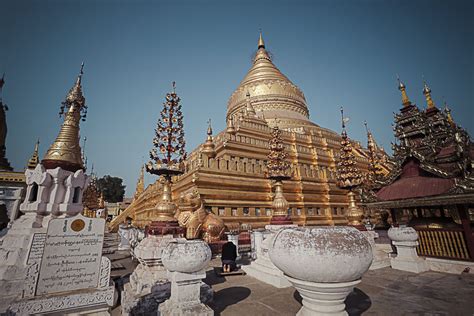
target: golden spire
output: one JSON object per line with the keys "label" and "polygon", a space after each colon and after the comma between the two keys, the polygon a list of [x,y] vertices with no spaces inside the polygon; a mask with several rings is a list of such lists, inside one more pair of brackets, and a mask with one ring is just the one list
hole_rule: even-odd
{"label": "golden spire", "polygon": [[32,155],[30,159],[28,160],[27,169],[35,169],[39,162],[39,158],[38,154],[39,144],[40,143],[39,139],[38,139],[35,145],[33,154]]}
{"label": "golden spire", "polygon": [[432,99],[431,94],[431,90],[428,86],[425,80],[424,82],[423,93],[425,96],[427,104],[427,107],[428,109],[435,108],[435,105]]}
{"label": "golden spire", "polygon": [[411,103],[407,95],[406,91],[406,87],[397,75],[399,86],[398,84],[398,88],[401,92],[402,96],[402,103],[405,107],[411,105]]}
{"label": "golden spire", "polygon": [[213,139],[212,132],[213,134],[211,123],[211,119],[209,119],[208,122],[207,137],[206,141],[203,146],[202,152],[211,158],[213,158],[216,156],[215,145],[213,141]]}
{"label": "golden spire", "polygon": [[262,32],[260,31],[259,39],[258,44],[258,49],[263,48],[265,48],[265,44],[262,36]]}
{"label": "golden spire", "polygon": [[233,116],[229,116],[228,123],[227,127],[226,132],[230,134],[235,134],[236,132],[234,125],[234,121]]}
{"label": "golden spire", "polygon": [[250,94],[247,90],[246,97],[246,109],[247,115],[252,116],[256,116],[256,114],[255,110],[252,105],[250,99]]}
{"label": "golden spire", "polygon": [[452,117],[451,112],[451,111],[448,106],[446,102],[444,103],[445,107],[445,111],[448,123],[452,126],[456,125],[455,124],[455,123]]}
{"label": "golden spire", "polygon": [[85,99],[82,93],[81,78],[82,80],[84,62],[82,63],[80,72],[74,85],[69,92],[61,106],[60,115],[64,115],[64,120],[59,133],[55,141],[50,147],[43,158],[42,163],[46,169],[53,169],[57,167],[74,172],[84,168],[79,140],[80,119],[84,120],[87,112],[87,107],[85,104]]}
{"label": "golden spire", "polygon": [[140,176],[137,182],[136,190],[134,196],[134,200],[136,200],[144,191],[144,165],[142,164],[140,172]]}

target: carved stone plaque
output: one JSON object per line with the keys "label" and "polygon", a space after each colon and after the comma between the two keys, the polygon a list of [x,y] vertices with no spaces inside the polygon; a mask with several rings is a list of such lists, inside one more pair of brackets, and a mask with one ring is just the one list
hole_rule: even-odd
{"label": "carved stone plaque", "polygon": [[83,289],[97,288],[99,284],[99,277],[101,262],[101,258],[105,226],[105,219],[87,218],[79,215],[70,218],[52,219],[49,223],[46,237],[37,286],[36,295],[55,293]]}

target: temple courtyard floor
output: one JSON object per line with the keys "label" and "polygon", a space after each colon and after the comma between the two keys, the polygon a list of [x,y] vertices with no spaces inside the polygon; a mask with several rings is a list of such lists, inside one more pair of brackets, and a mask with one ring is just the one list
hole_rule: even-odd
{"label": "temple courtyard floor", "polygon": [[[348,315],[474,315],[474,274],[469,272],[458,275],[434,272],[426,272],[419,274],[412,273],[386,268],[366,272],[362,281],[348,297],[346,301]],[[210,306],[215,311],[215,315],[243,316],[264,315],[295,315],[301,306],[301,298],[296,290],[292,287],[281,289],[276,288],[247,275],[239,275],[220,277],[215,274],[214,267],[220,266],[220,258],[212,259],[205,282],[213,287],[214,293],[214,301]],[[136,264],[128,257],[121,256],[119,252],[115,252],[111,259],[124,267],[120,274],[132,272]],[[112,315],[120,315],[120,305],[112,311]]]}

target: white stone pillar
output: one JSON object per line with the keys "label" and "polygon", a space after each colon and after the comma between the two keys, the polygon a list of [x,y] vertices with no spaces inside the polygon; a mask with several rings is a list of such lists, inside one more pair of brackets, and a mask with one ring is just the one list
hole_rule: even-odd
{"label": "white stone pillar", "polygon": [[388,235],[397,249],[397,256],[391,259],[391,267],[395,269],[417,273],[428,271],[429,267],[424,258],[420,258],[417,254],[416,249],[418,245],[418,236],[415,230],[411,227],[393,227],[388,230]]}

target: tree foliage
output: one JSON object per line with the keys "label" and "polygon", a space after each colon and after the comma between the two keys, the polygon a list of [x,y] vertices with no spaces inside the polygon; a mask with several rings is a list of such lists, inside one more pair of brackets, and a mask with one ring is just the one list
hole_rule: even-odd
{"label": "tree foliage", "polygon": [[111,203],[122,202],[124,197],[125,191],[125,186],[122,179],[118,177],[113,177],[109,175],[105,175],[105,176],[97,180],[97,186],[100,192],[102,192],[104,196],[104,200]]}

